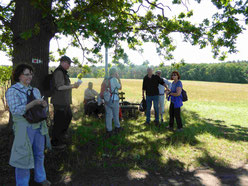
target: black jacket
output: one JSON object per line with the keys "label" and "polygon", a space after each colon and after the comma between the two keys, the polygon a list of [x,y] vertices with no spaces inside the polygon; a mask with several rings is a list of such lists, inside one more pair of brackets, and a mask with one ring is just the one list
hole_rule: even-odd
{"label": "black jacket", "polygon": [[149,96],[154,96],[159,95],[158,85],[160,84],[163,85],[164,83],[163,79],[156,75],[152,75],[152,76],[150,79],[147,74],[143,79],[143,87],[142,89],[146,91],[146,95]]}

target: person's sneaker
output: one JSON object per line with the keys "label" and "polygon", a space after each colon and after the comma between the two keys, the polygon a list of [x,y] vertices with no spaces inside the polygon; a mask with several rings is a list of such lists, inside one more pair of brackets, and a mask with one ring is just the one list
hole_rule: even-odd
{"label": "person's sneaker", "polygon": [[40,183],[38,183],[39,185],[44,186],[50,186],[51,184],[51,182],[47,180],[44,181]]}
{"label": "person's sneaker", "polygon": [[66,144],[55,144],[57,145],[52,145],[52,149],[64,149],[66,146]]}
{"label": "person's sneaker", "polygon": [[164,120],[162,118],[161,120],[161,124],[163,124]]}

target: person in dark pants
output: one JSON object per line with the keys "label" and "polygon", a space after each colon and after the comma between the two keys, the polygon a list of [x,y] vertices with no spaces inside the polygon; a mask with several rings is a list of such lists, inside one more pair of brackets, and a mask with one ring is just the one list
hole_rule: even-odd
{"label": "person in dark pants", "polygon": [[66,133],[69,127],[72,117],[72,113],[70,105],[72,104],[72,88],[77,88],[79,87],[79,83],[71,84],[67,70],[70,68],[71,60],[68,56],[63,56],[60,60],[60,64],[55,70],[53,75],[53,79],[54,91],[51,98],[51,103],[53,104],[54,110],[54,125],[52,131],[52,141],[51,141],[53,148],[63,148],[65,147]]}
{"label": "person in dark pants", "polygon": [[146,91],[146,102],[147,106],[146,111],[146,124],[149,124],[150,122],[150,112],[152,104],[153,101],[153,104],[155,112],[155,123],[158,124],[159,124],[159,110],[158,106],[159,98],[159,91],[158,86],[159,84],[163,85],[166,89],[167,90],[169,90],[167,86],[164,82],[164,80],[157,75],[154,75],[153,72],[152,68],[148,68],[147,71],[147,75],[144,77],[142,91],[143,99]]}
{"label": "person in dark pants", "polygon": [[177,131],[182,131],[182,127],[181,113],[181,109],[180,109],[183,104],[182,99],[182,87],[183,89],[182,83],[180,80],[180,75],[177,71],[173,71],[171,75],[171,80],[174,80],[172,84],[171,91],[172,92],[168,92],[169,98],[171,100],[169,112],[170,116],[169,125],[169,129],[173,130],[174,122],[174,118],[176,118],[177,126]]}

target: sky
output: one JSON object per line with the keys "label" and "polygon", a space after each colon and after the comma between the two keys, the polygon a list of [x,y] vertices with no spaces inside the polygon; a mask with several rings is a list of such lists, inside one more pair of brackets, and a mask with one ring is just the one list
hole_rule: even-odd
{"label": "sky", "polygon": [[[185,63],[216,63],[221,62],[217,59],[213,59],[210,46],[200,50],[199,46],[192,46],[191,44],[183,42],[183,38],[182,35],[176,33],[172,34],[173,42],[177,45],[177,49],[173,53],[175,59],[171,61],[167,61],[164,63],[170,65],[171,63],[178,62],[182,59],[184,59]],[[165,15],[169,17],[175,15],[182,11],[187,12],[187,9],[190,10],[193,9],[194,14],[190,21],[198,23],[205,18],[211,18],[213,14],[217,12],[217,10],[212,4],[210,0],[204,0],[199,4],[192,0],[186,0],[187,4],[187,8],[185,6],[179,5],[174,6],[168,5],[172,10],[166,9]],[[135,64],[138,65],[142,64],[144,61],[148,60],[151,65],[158,65],[162,62],[162,58],[156,52],[156,48],[155,44],[151,43],[145,43],[142,47],[144,51],[142,54],[136,51],[129,50],[127,47],[123,47],[128,55],[130,61]],[[245,31],[241,34],[240,34],[237,40],[237,48],[239,52],[236,54],[228,54],[228,58],[225,60],[228,61],[247,60],[248,58],[247,46],[248,36],[248,31]],[[82,62],[83,57],[82,50],[70,47],[67,52],[66,55],[72,58],[74,57],[78,57],[79,61]],[[0,52],[1,65],[12,65],[12,62],[7,58],[3,52]],[[57,41],[53,39],[50,43],[50,51],[56,52],[58,46]],[[66,46],[66,44],[70,39],[63,36],[59,43],[59,47]],[[111,61],[112,55],[112,49],[109,49],[109,61]],[[1,4],[7,3],[8,0],[0,0]],[[105,50],[102,48],[102,54],[104,55]],[[51,63],[51,65],[58,65],[55,63]],[[54,55],[58,58],[58,55]]]}

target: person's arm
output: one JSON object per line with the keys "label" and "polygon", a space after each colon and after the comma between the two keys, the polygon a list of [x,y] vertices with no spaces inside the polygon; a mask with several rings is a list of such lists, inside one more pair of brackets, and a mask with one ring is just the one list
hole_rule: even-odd
{"label": "person's arm", "polygon": [[119,85],[120,86],[117,86],[119,90],[122,90],[122,86],[120,78],[118,72],[116,76],[116,77],[118,81]]}
{"label": "person's arm", "polygon": [[98,94],[98,92],[93,89],[92,89],[94,96],[97,96]]}
{"label": "person's arm", "polygon": [[7,103],[11,113],[17,115],[24,115],[26,112],[28,110],[36,105],[40,105],[39,104],[43,105],[43,100],[39,99],[34,100],[28,104],[26,104],[26,105],[22,103],[21,96],[18,94],[23,94],[19,92],[16,91],[18,90],[10,89],[6,92],[6,97]]}
{"label": "person's arm", "polygon": [[64,90],[68,90],[73,88],[77,88],[79,87],[79,83],[69,84],[71,85],[65,85],[64,75],[62,71],[60,70],[54,72],[54,76],[55,88],[60,91]]}
{"label": "person's arm", "polygon": [[161,78],[158,76],[156,76],[158,79],[159,84],[163,85],[166,89],[167,91],[168,89],[168,88],[163,78]]}
{"label": "person's arm", "polygon": [[181,95],[182,89],[181,87],[177,87],[176,92],[177,93],[170,93],[169,95],[176,97]]}
{"label": "person's arm", "polygon": [[176,93],[170,93],[169,95],[176,97],[181,95],[182,89],[182,84],[180,80],[178,83],[177,81]]}
{"label": "person's arm", "polygon": [[142,97],[144,98],[145,97],[146,85],[145,78],[143,79],[142,92]]}
{"label": "person's arm", "polygon": [[166,83],[163,84],[163,85],[166,89],[167,91],[168,89],[168,87]]}
{"label": "person's arm", "polygon": [[79,84],[77,83],[73,83],[75,84],[67,85],[63,85],[59,87],[58,86],[58,90],[68,90],[74,88],[78,88],[79,86]]}
{"label": "person's arm", "polygon": [[171,88],[172,83],[168,80],[164,78],[164,81],[168,87],[168,89],[172,89]]}
{"label": "person's arm", "polygon": [[44,107],[47,105],[45,101],[41,99],[36,99],[34,100],[28,104],[27,104],[25,108],[25,112],[30,109],[36,105],[42,105]]}

